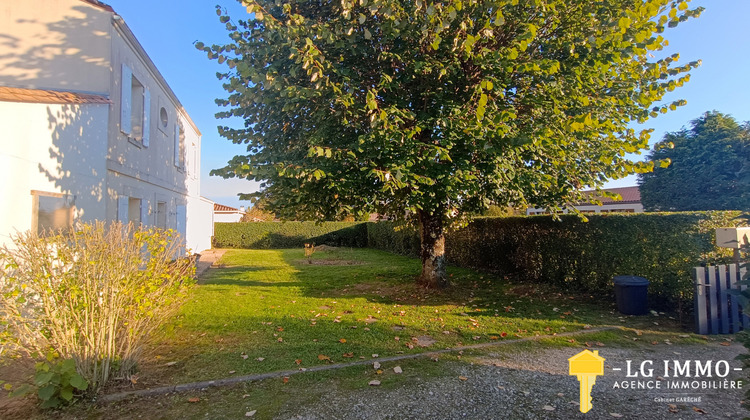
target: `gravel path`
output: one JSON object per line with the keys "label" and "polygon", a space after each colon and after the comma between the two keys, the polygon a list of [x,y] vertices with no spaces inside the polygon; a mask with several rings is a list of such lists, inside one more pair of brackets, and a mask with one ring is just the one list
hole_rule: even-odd
{"label": "gravel path", "polygon": [[[598,377],[593,389],[593,409],[585,414],[580,413],[578,406],[578,383],[576,378],[568,375],[568,359],[580,350],[572,348],[542,350],[529,353],[487,353],[475,360],[476,364],[445,363],[446,376],[390,389],[372,387],[354,392],[334,389],[314,405],[286,407],[275,417],[281,419],[512,419],[680,419],[691,418],[714,419],[741,418],[750,414],[740,405],[745,389],[697,389],[681,390],[665,389],[668,381],[716,381],[717,377],[687,378],[662,378],[665,360],[727,361],[730,367],[729,381],[738,381],[742,373],[731,369],[741,367],[735,357],[746,350],[740,345],[723,346],[712,343],[705,345],[656,345],[630,349],[600,348],[599,353],[605,360],[605,375]],[[653,378],[626,378],[626,360],[631,360],[634,372],[644,360],[653,360]],[[661,389],[614,389],[615,384],[634,380],[659,382]],[[680,397],[694,400],[679,401]],[[388,363],[384,368],[393,368]]]}

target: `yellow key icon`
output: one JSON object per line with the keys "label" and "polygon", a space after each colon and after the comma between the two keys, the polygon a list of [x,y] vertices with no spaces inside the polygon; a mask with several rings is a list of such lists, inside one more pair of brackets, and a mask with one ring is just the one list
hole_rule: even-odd
{"label": "yellow key icon", "polygon": [[596,376],[603,375],[603,363],[605,359],[598,355],[598,350],[593,351],[585,350],[569,358],[569,374],[577,377],[580,387],[580,411],[584,413],[588,412],[592,408],[590,395],[592,388],[596,381]]}

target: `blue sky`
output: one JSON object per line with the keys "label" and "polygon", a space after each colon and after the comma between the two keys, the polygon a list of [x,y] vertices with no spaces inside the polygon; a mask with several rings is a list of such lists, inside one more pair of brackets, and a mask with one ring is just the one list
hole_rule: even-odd
{"label": "blue sky", "polygon": [[[217,71],[224,70],[214,61],[210,61],[192,45],[196,40],[209,44],[225,44],[228,40],[226,28],[218,20],[215,10],[217,4],[228,10],[233,19],[246,19],[246,9],[236,1],[224,0],[104,0],[122,16],[177,95],[185,108],[202,132],[202,195],[222,204],[233,206],[250,205],[237,199],[237,192],[253,192],[258,187],[246,180],[226,180],[208,175],[210,170],[224,166],[231,157],[245,152],[245,147],[233,144],[218,136],[214,114],[221,109],[213,103],[215,99],[226,95],[215,75]],[[687,99],[688,105],[647,122],[644,128],[653,128],[652,142],[658,141],[665,133],[678,130],[706,111],[715,110],[730,114],[740,121],[750,121],[750,24],[746,21],[750,13],[750,0],[692,0],[691,7],[703,6],[707,9],[699,19],[686,22],[664,34],[671,43],[666,54],[681,53],[681,63],[702,59],[703,65],[691,73],[691,82],[671,94],[666,100]],[[610,187],[636,185],[635,176],[609,183]]]}

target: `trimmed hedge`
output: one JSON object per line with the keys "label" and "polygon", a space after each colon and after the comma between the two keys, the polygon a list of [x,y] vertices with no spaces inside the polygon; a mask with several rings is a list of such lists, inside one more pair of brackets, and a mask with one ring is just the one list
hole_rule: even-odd
{"label": "trimmed hedge", "polygon": [[[642,276],[650,280],[649,293],[657,306],[671,305],[681,301],[689,306],[692,300],[693,288],[691,274],[692,268],[701,264],[727,262],[732,252],[714,246],[714,228],[734,225],[738,212],[697,212],[692,213],[652,213],[591,215],[588,222],[582,222],[577,216],[569,215],[561,216],[562,221],[556,221],[550,216],[502,218],[477,218],[464,229],[447,234],[446,249],[448,262],[456,266],[506,273],[514,273],[527,280],[556,284],[564,288],[611,294],[613,290],[613,276],[629,274]],[[415,230],[401,229],[389,223],[368,224],[368,246],[415,257],[419,255],[419,242]]]}
{"label": "trimmed hedge", "polygon": [[367,247],[367,231],[366,224],[362,222],[326,222],[319,224],[312,222],[254,222],[252,223],[215,223],[213,242],[213,247],[220,248],[242,248],[257,249],[290,248],[303,247],[305,243],[314,243],[318,245],[323,245],[351,247]]}
{"label": "trimmed hedge", "polygon": [[[714,231],[716,227],[734,226],[739,212],[692,212],[688,213],[651,213],[590,215],[587,223],[572,215],[563,215],[558,222],[550,216],[499,218],[477,218],[465,228],[448,234],[446,248],[448,262],[457,266],[501,273],[513,273],[529,281],[550,283],[569,289],[611,295],[613,291],[612,278],[617,275],[639,275],[650,280],[649,293],[655,306],[673,305],[679,302],[689,308],[693,297],[692,268],[703,263],[709,264],[729,262],[732,250],[722,250],[714,246]],[[369,223],[355,222],[260,222],[256,223],[215,223],[214,247],[227,248],[249,248],[258,249],[302,247],[304,243],[327,244],[332,246],[369,247],[415,257],[419,256],[419,238],[415,229],[388,222]]]}

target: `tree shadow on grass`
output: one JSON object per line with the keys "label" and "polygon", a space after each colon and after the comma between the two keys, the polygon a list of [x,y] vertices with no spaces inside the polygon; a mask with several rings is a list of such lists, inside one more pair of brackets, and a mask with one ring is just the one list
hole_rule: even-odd
{"label": "tree shadow on grass", "polygon": [[[550,285],[523,281],[495,273],[483,273],[456,267],[448,267],[451,287],[444,290],[431,290],[417,285],[415,280],[419,272],[420,260],[372,250],[348,253],[348,258],[362,260],[366,265],[338,266],[318,266],[298,263],[295,250],[284,250],[282,256],[285,262],[297,269],[295,276],[299,281],[301,294],[312,297],[351,298],[364,298],[371,303],[419,307],[455,306],[462,309],[458,312],[467,318],[483,316],[545,320],[558,320],[574,322],[592,322],[600,318],[601,312],[608,310],[612,305],[596,301],[601,298],[574,292],[563,292]],[[313,258],[330,258],[327,252],[313,254]]]}

